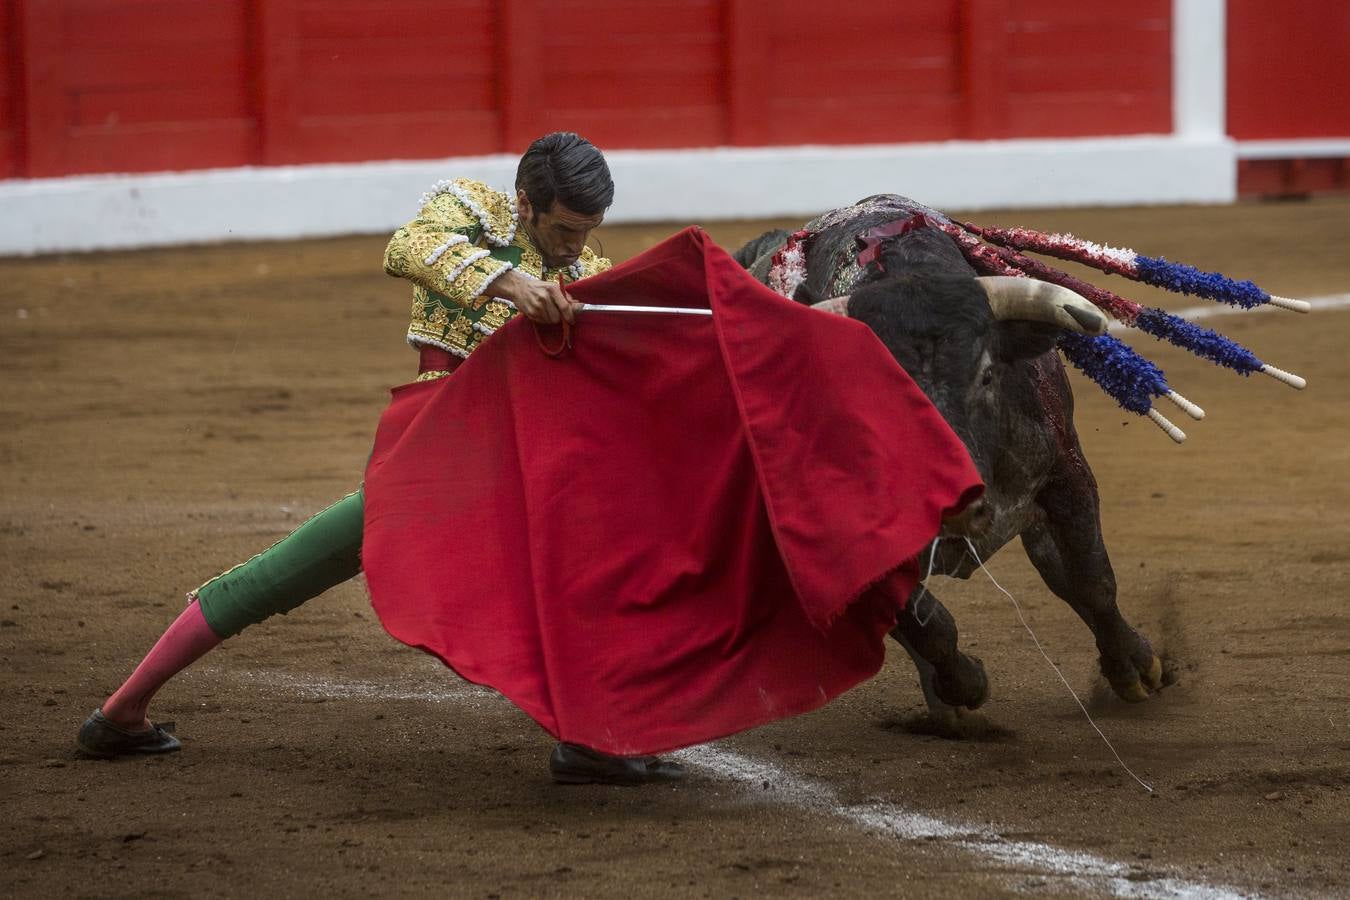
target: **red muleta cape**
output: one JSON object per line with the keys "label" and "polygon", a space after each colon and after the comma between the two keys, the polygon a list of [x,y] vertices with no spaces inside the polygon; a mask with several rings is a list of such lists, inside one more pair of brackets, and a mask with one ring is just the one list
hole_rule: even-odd
{"label": "red muleta cape", "polygon": [[570,286],[575,299],[589,303],[712,308],[713,316],[582,312],[569,350],[559,359],[542,354],[531,323],[517,317],[484,344],[450,378],[398,387],[379,427],[365,482],[364,565],[374,608],[391,636],[436,655],[462,677],[500,691],[557,738],[617,754],[651,754],[706,741],[815,708],[875,673],[883,662],[885,636],[918,576],[914,559],[938,531],[941,517],[977,497],[983,487],[962,443],[872,333],[858,322],[791,303],[761,285],[698,229],[689,228],[619,267]]}

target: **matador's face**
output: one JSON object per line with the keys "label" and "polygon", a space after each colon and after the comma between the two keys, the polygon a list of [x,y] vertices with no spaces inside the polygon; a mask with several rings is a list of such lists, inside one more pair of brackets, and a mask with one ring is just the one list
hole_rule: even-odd
{"label": "matador's face", "polygon": [[585,246],[590,232],[601,224],[604,217],[603,213],[588,215],[575,212],[556,200],[547,212],[540,212],[534,208],[523,191],[518,191],[517,198],[520,223],[543,258],[545,266],[552,268],[564,267],[576,262]]}

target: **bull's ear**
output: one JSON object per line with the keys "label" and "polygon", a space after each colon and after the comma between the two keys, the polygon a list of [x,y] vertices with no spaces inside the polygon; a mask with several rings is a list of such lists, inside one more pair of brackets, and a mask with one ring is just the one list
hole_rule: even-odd
{"label": "bull's ear", "polygon": [[995,321],[994,348],[996,356],[1001,360],[1008,363],[1035,358],[1053,349],[1063,330],[1054,325],[1022,320]]}

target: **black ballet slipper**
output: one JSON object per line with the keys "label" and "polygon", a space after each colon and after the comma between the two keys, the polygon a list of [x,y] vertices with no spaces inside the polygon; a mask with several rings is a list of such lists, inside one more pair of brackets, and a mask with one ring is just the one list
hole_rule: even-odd
{"label": "black ballet slipper", "polygon": [[83,724],[78,733],[76,741],[77,750],[83,755],[96,758],[111,758],[119,756],[168,753],[181,749],[181,743],[172,733],[173,723],[152,724],[149,729],[127,729],[112,722],[105,717],[101,709],[96,709]]}

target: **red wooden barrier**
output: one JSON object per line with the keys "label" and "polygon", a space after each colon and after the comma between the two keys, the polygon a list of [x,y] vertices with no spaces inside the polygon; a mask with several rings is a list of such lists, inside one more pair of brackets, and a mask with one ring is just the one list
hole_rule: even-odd
{"label": "red wooden barrier", "polygon": [[538,55],[522,64],[549,68],[538,77],[539,86],[528,126],[515,133],[505,149],[519,151],[537,134],[558,129],[576,130],[604,147],[642,148],[708,146],[728,143],[725,115],[724,3],[717,0],[564,0],[532,1],[530,28],[539,31]]}
{"label": "red wooden barrier", "polygon": [[246,7],[238,3],[211,2],[184,4],[171,0],[45,0],[17,0],[11,3],[17,14],[24,75],[18,80],[25,110],[23,122],[26,174],[35,176],[104,171],[137,171],[243,165],[256,160],[255,122],[248,94]]}
{"label": "red wooden barrier", "polygon": [[1171,0],[1136,0],[1126,3],[1086,3],[1079,0],[1011,0],[1008,34],[1008,137],[1070,137],[1092,135],[1163,134],[1172,132],[1171,79]]}
{"label": "red wooden barrier", "polygon": [[1343,0],[1303,0],[1294,6],[1269,0],[1228,0],[1228,133],[1239,139],[1350,137],[1350,5]]}
{"label": "red wooden barrier", "polygon": [[21,95],[20,86],[25,80],[20,49],[21,44],[18,31],[17,10],[14,3],[0,3],[0,179],[19,176],[24,170],[20,124],[24,114],[19,105]]}
{"label": "red wooden barrier", "polygon": [[[1350,6],[1342,0],[1304,0],[1294,8],[1268,0],[1229,0],[1227,75],[1228,91],[1227,117],[1230,134],[1239,139],[1350,138]],[[1291,150],[1287,158],[1240,161],[1238,173],[1238,192],[1246,197],[1350,191],[1350,153],[1340,157],[1303,158]]]}
{"label": "red wooden barrier", "polygon": [[450,156],[520,151],[532,137],[551,129],[575,129],[605,148],[789,145],[1157,133],[1170,131],[1170,0],[1127,0],[1106,6],[1073,0],[914,0],[829,6],[812,0],[298,0],[0,0],[0,177]]}

